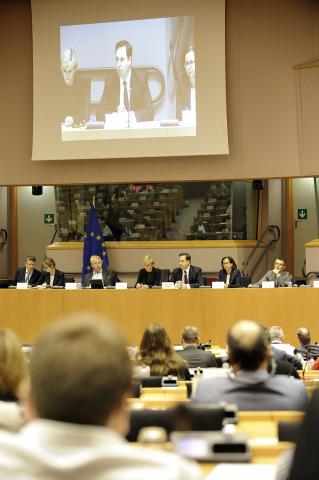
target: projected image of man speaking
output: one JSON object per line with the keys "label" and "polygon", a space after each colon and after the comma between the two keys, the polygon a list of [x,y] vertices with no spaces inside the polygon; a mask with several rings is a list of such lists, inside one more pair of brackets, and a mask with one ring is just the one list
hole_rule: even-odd
{"label": "projected image of man speaking", "polygon": [[127,122],[131,124],[136,122],[147,121],[152,121],[154,118],[154,110],[146,73],[142,70],[138,70],[132,67],[132,45],[126,40],[121,40],[116,43],[115,49],[116,71],[110,78],[106,80],[103,93],[97,113],[97,120],[105,120],[105,114],[112,114],[107,116],[108,121],[112,122]]}

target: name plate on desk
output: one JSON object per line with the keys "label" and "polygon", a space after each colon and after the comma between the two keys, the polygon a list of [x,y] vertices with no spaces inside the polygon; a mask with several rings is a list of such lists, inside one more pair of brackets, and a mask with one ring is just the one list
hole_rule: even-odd
{"label": "name plate on desk", "polygon": [[115,286],[115,290],[116,289],[122,290],[127,289],[127,282],[116,282]]}
{"label": "name plate on desk", "polygon": [[224,282],[216,281],[214,282],[212,282],[212,288],[217,289],[224,289]]}
{"label": "name plate on desk", "polygon": [[25,282],[18,282],[16,286],[17,289],[26,289],[28,288],[28,284]]}
{"label": "name plate on desk", "polygon": [[273,281],[263,281],[262,284],[262,288],[274,288],[275,286],[275,282]]}
{"label": "name plate on desk", "polygon": [[175,286],[174,282],[162,282],[162,289],[174,289],[175,287]]}
{"label": "name plate on desk", "polygon": [[314,280],[313,285],[314,288],[319,288],[319,280]]}
{"label": "name plate on desk", "polygon": [[76,290],[77,288],[77,283],[73,282],[69,282],[65,283],[65,289],[70,290]]}

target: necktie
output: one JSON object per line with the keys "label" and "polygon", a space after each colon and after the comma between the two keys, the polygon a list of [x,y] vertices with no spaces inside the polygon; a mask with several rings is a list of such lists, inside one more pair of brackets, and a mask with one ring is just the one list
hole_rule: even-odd
{"label": "necktie", "polygon": [[184,271],[184,284],[188,284],[188,280],[187,273],[188,272]]}
{"label": "necktie", "polygon": [[124,105],[126,110],[129,111],[129,103],[127,87],[127,82],[125,81],[123,81],[124,91]]}
{"label": "necktie", "polygon": [[31,273],[28,271],[25,278],[25,282],[28,283],[30,279]]}

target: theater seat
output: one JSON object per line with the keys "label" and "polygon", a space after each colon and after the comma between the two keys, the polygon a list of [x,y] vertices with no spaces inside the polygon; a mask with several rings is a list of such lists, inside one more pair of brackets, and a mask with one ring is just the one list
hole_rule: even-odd
{"label": "theater seat", "polygon": [[127,440],[136,443],[140,429],[147,427],[163,427],[168,435],[173,431],[188,431],[192,430],[203,431],[218,431],[222,429],[225,416],[225,408],[220,406],[190,405],[186,404],[164,410],[143,409],[141,410],[132,410],[130,418],[130,430],[127,436]]}

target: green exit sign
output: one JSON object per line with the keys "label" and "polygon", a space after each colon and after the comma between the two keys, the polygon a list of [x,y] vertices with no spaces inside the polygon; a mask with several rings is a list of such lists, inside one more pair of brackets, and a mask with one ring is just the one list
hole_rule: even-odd
{"label": "green exit sign", "polygon": [[45,215],[44,213],[44,224],[53,225],[54,223],[54,214],[50,213],[46,213]]}
{"label": "green exit sign", "polygon": [[300,209],[299,208],[297,212],[298,220],[306,220],[308,215],[307,209],[303,208]]}

